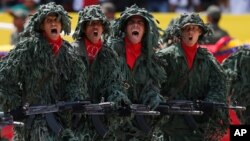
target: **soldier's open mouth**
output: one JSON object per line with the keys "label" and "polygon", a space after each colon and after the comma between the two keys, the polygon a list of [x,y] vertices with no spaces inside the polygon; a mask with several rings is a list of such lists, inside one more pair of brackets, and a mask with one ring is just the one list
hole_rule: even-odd
{"label": "soldier's open mouth", "polygon": [[57,29],[51,29],[51,33],[53,34],[57,34],[57,32],[58,34]]}
{"label": "soldier's open mouth", "polygon": [[193,38],[194,37],[191,37],[187,38],[191,41]]}
{"label": "soldier's open mouth", "polygon": [[132,35],[138,36],[139,34],[139,32],[138,31],[134,31],[133,30]]}
{"label": "soldier's open mouth", "polygon": [[93,34],[95,35],[93,36],[98,36],[98,32],[96,31],[95,30]]}

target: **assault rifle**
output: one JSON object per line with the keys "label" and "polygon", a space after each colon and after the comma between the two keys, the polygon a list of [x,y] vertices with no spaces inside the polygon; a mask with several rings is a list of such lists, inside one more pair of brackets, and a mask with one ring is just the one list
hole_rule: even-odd
{"label": "assault rifle", "polygon": [[78,101],[68,102],[60,101],[53,105],[52,105],[30,106],[27,104],[23,107],[26,115],[31,115],[44,114],[57,112],[61,112],[67,110],[71,110],[76,113],[84,113],[88,115],[104,115],[104,109],[108,108],[112,108],[110,107],[114,104],[111,102],[104,102],[96,104],[91,104],[91,102],[89,101]]}
{"label": "assault rifle", "polygon": [[[121,117],[134,115],[135,117],[135,119],[139,126],[143,127],[146,123],[143,116],[152,116],[156,115],[156,116],[160,115],[160,112],[156,111],[151,111],[148,106],[146,106],[142,104],[135,104],[127,105],[123,104],[122,106],[118,108],[119,109],[114,108],[107,110],[105,110],[105,113],[106,115],[111,114],[118,114],[118,116],[122,116]],[[97,129],[99,129],[99,132],[98,132],[101,136],[105,136],[108,131],[108,127],[104,126],[100,126],[102,127]],[[97,127],[99,126],[97,125],[103,121],[97,120],[97,122],[93,122],[96,128]],[[96,116],[94,114],[91,119],[94,120]]]}
{"label": "assault rifle", "polygon": [[158,107],[155,109],[161,113],[161,115],[169,115],[173,114],[188,115],[202,115],[203,113],[204,112],[200,110],[196,110],[196,109],[193,102],[192,101],[184,100],[170,100],[164,103],[160,103]]}
{"label": "assault rifle", "polygon": [[20,126],[24,126],[24,123],[15,121],[13,121],[13,117],[11,115],[7,114],[3,113],[5,112],[0,112],[0,129],[6,125],[11,125]]}
{"label": "assault rifle", "polygon": [[[203,111],[197,110],[196,110],[192,101],[182,100],[170,100],[172,101],[163,102],[165,103],[160,103],[156,108],[154,112],[157,112],[161,114],[158,114],[162,116],[175,115],[196,115],[198,116],[203,114]],[[148,133],[151,131],[151,127],[146,123],[144,117],[140,115],[139,115],[135,117],[138,124],[138,128],[143,131],[143,132],[147,134]]]}
{"label": "assault rifle", "polygon": [[29,106],[29,104],[24,104],[23,108],[25,115],[29,116],[29,119],[27,125],[31,127],[32,122],[35,117],[35,115],[43,114],[47,122],[47,124],[51,130],[57,134],[57,135],[62,131],[63,127],[56,119],[53,113],[60,112],[62,112],[66,110],[70,110],[74,113],[82,113],[88,115],[90,115],[93,121],[95,128],[99,134],[103,134],[102,129],[106,127],[104,125],[101,121],[99,116],[104,115],[105,111],[106,110],[110,108],[114,104],[111,102],[102,102],[97,104],[93,104],[92,105],[90,101],[78,101],[68,102],[60,101],[53,105],[52,105]]}

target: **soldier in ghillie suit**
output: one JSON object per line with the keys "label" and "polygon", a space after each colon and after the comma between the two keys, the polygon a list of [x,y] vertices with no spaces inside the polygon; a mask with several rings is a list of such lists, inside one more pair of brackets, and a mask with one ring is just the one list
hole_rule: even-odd
{"label": "soldier in ghillie suit", "polygon": [[[49,3],[41,6],[33,16],[32,16],[26,28],[22,34],[23,39],[17,45],[2,61],[0,70],[0,95],[1,103],[5,112],[10,112],[14,116],[14,120],[20,119],[24,122],[26,127],[23,129],[17,129],[19,137],[14,140],[37,141],[72,140],[74,140],[74,136],[72,132],[69,128],[71,127],[71,115],[70,111],[65,111],[62,113],[54,113],[52,117],[57,122],[53,122],[52,129],[49,125],[49,122],[46,114],[42,115],[28,116],[23,116],[21,107],[27,103],[30,105],[50,105],[54,104],[58,101],[67,101],[82,100],[88,97],[87,92],[87,88],[85,84],[87,77],[86,67],[70,50],[71,46],[68,42],[62,39],[60,35],[61,31],[64,31],[64,33],[69,34],[71,30],[70,28],[71,24],[69,15],[63,8],[63,7],[54,3]],[[60,127],[60,123],[63,128],[53,130],[56,124]]]}
{"label": "soldier in ghillie suit", "polygon": [[[129,101],[126,96],[122,93],[122,89],[121,80],[119,80],[119,73],[117,65],[118,61],[117,55],[115,51],[111,48],[106,45],[105,41],[109,34],[110,24],[101,9],[99,5],[94,5],[83,8],[79,13],[79,17],[77,26],[73,37],[76,41],[71,45],[74,47],[74,51],[81,59],[87,67],[88,73],[88,92],[93,102],[98,103],[104,100],[107,101],[117,101],[109,97],[109,95],[116,95],[119,99],[123,97],[127,99],[124,101]],[[74,130],[80,141],[96,140],[100,140],[100,136],[96,133],[91,122],[85,122],[89,120],[87,117],[82,117],[77,126],[79,126]]]}
{"label": "soldier in ghillie suit", "polygon": [[231,104],[236,104],[235,102],[239,103],[241,105],[246,107],[246,111],[237,111],[237,115],[239,118],[242,124],[250,124],[250,97],[249,99],[250,86],[249,88],[250,81],[249,77],[250,73],[250,68],[249,64],[250,58],[250,48],[248,47],[242,47],[241,49],[227,58],[222,64],[222,65],[225,70],[228,80],[229,90],[229,94],[228,96]]}
{"label": "soldier in ghillie suit", "polygon": [[[170,46],[159,51],[156,55],[161,59],[161,63],[164,67],[168,77],[162,85],[161,94],[168,100],[189,100],[193,101],[198,100],[202,100],[210,102],[226,102],[226,78],[221,67],[212,55],[205,49],[199,47],[199,43],[205,34],[210,34],[210,30],[204,23],[198,14],[194,13],[183,14],[179,17],[175,25],[170,33],[175,33],[174,36],[178,38],[180,42],[175,43]],[[170,116],[169,120],[165,121],[161,128],[165,134],[165,138],[174,141],[187,141],[218,140],[219,137],[222,136],[228,126],[228,115],[226,110],[206,108],[203,116],[196,116],[176,115]]]}
{"label": "soldier in ghillie suit", "polygon": [[[156,24],[155,20],[151,14],[143,8],[139,8],[137,5],[133,5],[124,11],[114,24],[113,29],[114,32],[110,41],[110,45],[117,53],[119,57],[119,68],[122,79],[124,89],[123,91],[132,103],[139,104],[144,104],[148,106],[152,109],[155,109],[159,104],[159,103],[164,101],[163,97],[160,94],[160,84],[165,78],[165,73],[163,69],[158,65],[154,57],[154,48],[158,46],[159,36],[158,28]],[[130,140],[136,141],[137,140],[149,140],[150,136],[146,139],[147,135],[140,131],[135,125],[133,118],[124,119],[124,120],[112,127],[111,131],[114,136],[113,140],[117,140],[121,141]],[[110,94],[109,98],[114,101],[122,99],[117,96],[119,95]]]}

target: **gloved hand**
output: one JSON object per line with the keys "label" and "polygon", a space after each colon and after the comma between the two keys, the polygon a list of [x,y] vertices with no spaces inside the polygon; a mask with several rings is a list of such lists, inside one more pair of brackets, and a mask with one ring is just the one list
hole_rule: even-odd
{"label": "gloved hand", "polygon": [[14,109],[9,112],[11,116],[12,115],[13,116],[13,120],[16,121],[20,121],[24,119],[25,119],[26,116],[24,110],[22,106],[20,106]]}
{"label": "gloved hand", "polygon": [[204,101],[202,103],[198,104],[198,107],[197,108],[205,113],[202,114],[205,116],[209,116],[215,111],[215,107],[213,103],[212,102],[208,102]]}
{"label": "gloved hand", "polygon": [[154,96],[156,97],[151,97],[151,99],[149,101],[148,106],[149,106],[151,110],[155,110],[159,105],[160,103],[164,102],[163,98],[159,96]]}
{"label": "gloved hand", "polygon": [[116,91],[116,92],[108,97],[107,100],[111,102],[114,102],[114,107],[115,109],[119,109],[120,108],[125,106],[123,105],[131,105],[131,102],[127,96],[128,95],[126,95],[123,93],[119,91]]}

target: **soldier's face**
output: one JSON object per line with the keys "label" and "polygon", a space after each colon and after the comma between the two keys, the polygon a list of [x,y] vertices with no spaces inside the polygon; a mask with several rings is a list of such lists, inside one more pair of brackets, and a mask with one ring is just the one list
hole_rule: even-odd
{"label": "soldier's face", "polygon": [[197,43],[199,37],[202,33],[202,32],[199,26],[197,25],[188,25],[182,28],[182,33],[181,37],[182,41],[183,42],[188,46],[192,46]]}
{"label": "soldier's face", "polygon": [[102,21],[98,21],[99,20],[95,21],[91,21],[86,23],[85,34],[88,39],[93,43],[97,43],[100,40],[103,33],[104,29]]}
{"label": "soldier's face", "polygon": [[58,17],[54,15],[50,15],[46,17],[43,23],[42,27],[43,31],[48,38],[54,40],[58,39],[60,35],[61,29],[62,31],[62,26],[61,21],[57,18]]}
{"label": "soldier's face", "polygon": [[137,43],[141,42],[143,36],[145,31],[145,23],[144,19],[140,16],[133,16],[128,19],[127,24],[125,30],[126,36],[133,44],[137,44]]}

